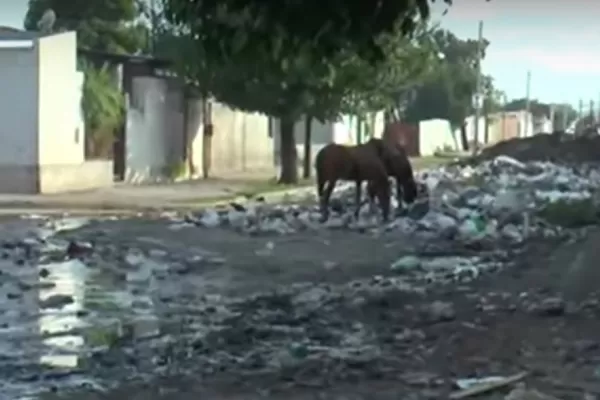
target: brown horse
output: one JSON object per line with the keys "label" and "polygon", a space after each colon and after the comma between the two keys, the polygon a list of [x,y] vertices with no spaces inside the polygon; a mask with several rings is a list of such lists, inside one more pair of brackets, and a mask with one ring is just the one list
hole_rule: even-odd
{"label": "brown horse", "polygon": [[415,200],[418,194],[418,188],[415,180],[412,166],[404,148],[399,144],[376,138],[371,138],[368,143],[377,149],[377,153],[384,165],[389,176],[395,179],[396,183],[396,195],[399,206],[403,199],[405,204],[412,204]]}
{"label": "brown horse", "polygon": [[373,200],[376,196],[382,211],[384,220],[388,220],[390,208],[390,186],[386,169],[376,146],[368,142],[362,145],[352,146],[345,146],[333,143],[328,144],[317,153],[315,163],[317,179],[317,188],[322,216],[320,221],[325,222],[329,216],[329,200],[338,180],[356,181],[356,192],[355,196],[356,205],[355,216],[359,215],[361,196],[361,185],[363,181],[368,181],[369,198]]}

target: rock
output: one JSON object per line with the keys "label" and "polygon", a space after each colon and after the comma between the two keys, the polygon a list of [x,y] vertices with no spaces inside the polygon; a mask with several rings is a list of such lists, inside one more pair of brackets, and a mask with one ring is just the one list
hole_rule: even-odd
{"label": "rock", "polygon": [[210,209],[206,209],[202,214],[199,220],[200,225],[207,228],[214,228],[219,226],[221,222],[219,214],[214,210]]}
{"label": "rock", "polygon": [[528,389],[524,384],[520,383],[517,387],[512,390],[509,394],[504,397],[504,400],[561,400],[557,398],[534,389]]}
{"label": "rock", "polygon": [[583,300],[598,290],[598,283],[600,280],[600,268],[598,268],[597,248],[600,241],[600,229],[593,229],[586,234],[584,238],[560,246],[548,256],[548,261],[547,274],[549,278],[547,284],[553,289],[562,293],[564,300],[580,301]]}
{"label": "rock", "polygon": [[531,311],[538,315],[543,316],[555,317],[564,315],[566,309],[566,305],[563,299],[558,297],[553,297],[551,298],[547,298],[543,300],[539,303],[534,305],[531,309]]}
{"label": "rock", "polygon": [[66,254],[68,258],[76,258],[92,253],[93,249],[92,245],[88,243],[81,243],[73,241],[70,241],[66,250]]}
{"label": "rock", "polygon": [[454,307],[452,303],[439,301],[436,301],[424,307],[421,310],[424,316],[427,321],[432,323],[452,321],[456,318],[456,313]]}
{"label": "rock", "polygon": [[412,270],[417,268],[422,264],[419,258],[415,256],[409,255],[410,256],[405,256],[395,261],[391,266],[391,270]]}
{"label": "rock", "polygon": [[40,301],[40,308],[44,309],[47,308],[61,308],[65,306],[74,302],[73,296],[57,294],[56,295],[52,295],[45,299]]}

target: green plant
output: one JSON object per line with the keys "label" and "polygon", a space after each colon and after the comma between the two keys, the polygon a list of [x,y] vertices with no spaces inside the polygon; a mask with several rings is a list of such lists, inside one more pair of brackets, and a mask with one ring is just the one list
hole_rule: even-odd
{"label": "green plant", "polygon": [[179,161],[166,165],[163,171],[163,174],[170,179],[174,180],[188,176],[188,164],[184,161]]}
{"label": "green plant", "polygon": [[539,211],[538,215],[550,223],[564,227],[571,228],[595,224],[600,222],[600,209],[592,199],[584,199],[580,200],[561,200],[547,204]]}
{"label": "green plant", "polygon": [[118,87],[110,69],[106,67],[98,68],[85,63],[81,66],[84,73],[84,80],[82,98],[82,107],[86,131],[88,136],[93,143],[97,145],[102,143],[111,145],[115,130],[121,126],[125,113],[125,99],[123,94]]}

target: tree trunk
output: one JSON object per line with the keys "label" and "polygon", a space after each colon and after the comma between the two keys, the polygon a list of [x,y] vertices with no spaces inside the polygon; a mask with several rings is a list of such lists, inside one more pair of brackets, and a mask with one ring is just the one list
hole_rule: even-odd
{"label": "tree trunk", "polygon": [[303,178],[308,180],[311,176],[312,166],[311,158],[312,159],[311,149],[312,147],[312,117],[306,115],[305,122],[305,134],[304,149],[303,172]]}
{"label": "tree trunk", "polygon": [[284,184],[294,184],[298,183],[298,175],[297,154],[295,136],[294,132],[295,122],[293,118],[287,117],[280,118],[280,153],[281,173],[279,183]]}
{"label": "tree trunk", "polygon": [[363,140],[362,135],[363,137],[363,120],[362,116],[357,116],[356,118],[357,122],[356,131],[356,144],[358,145],[362,144]]}
{"label": "tree trunk", "polygon": [[212,164],[212,137],[214,133],[214,127],[210,124],[205,126],[203,132],[203,163],[202,168],[203,178],[205,179],[209,178]]}
{"label": "tree trunk", "polygon": [[463,151],[467,151],[469,150],[468,137],[467,139],[466,125],[464,122],[461,126],[460,130],[461,134],[461,139]]}

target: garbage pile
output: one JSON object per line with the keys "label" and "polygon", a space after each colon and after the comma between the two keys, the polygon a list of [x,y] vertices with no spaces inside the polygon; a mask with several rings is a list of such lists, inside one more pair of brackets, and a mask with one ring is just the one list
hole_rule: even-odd
{"label": "garbage pile", "polygon": [[247,234],[288,234],[300,231],[323,229],[344,229],[374,232],[398,230],[411,233],[418,232],[447,239],[468,241],[503,240],[509,242],[521,242],[531,235],[556,236],[566,227],[575,227],[597,222],[595,192],[600,183],[600,170],[590,166],[565,166],[542,161],[522,162],[507,156],[499,156],[474,166],[445,166],[417,173],[417,180],[428,189],[408,210],[407,214],[382,225],[378,209],[373,210],[366,202],[361,208],[359,218],[354,218],[354,184],[339,185],[332,202],[332,216],[324,225],[319,222],[320,215],[314,194],[303,200],[293,204],[267,204],[263,203],[233,204],[221,209],[206,209],[195,215],[189,215],[171,228],[192,224],[207,228],[226,227]]}
{"label": "garbage pile", "polygon": [[523,162],[532,161],[549,161],[557,163],[596,163],[600,162],[600,136],[596,135],[576,136],[559,132],[549,134],[539,134],[526,138],[517,138],[501,142],[495,145],[485,149],[477,156],[467,161],[473,165],[485,160],[490,160],[500,155],[506,155]]}

